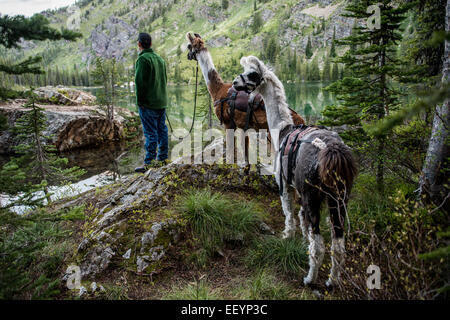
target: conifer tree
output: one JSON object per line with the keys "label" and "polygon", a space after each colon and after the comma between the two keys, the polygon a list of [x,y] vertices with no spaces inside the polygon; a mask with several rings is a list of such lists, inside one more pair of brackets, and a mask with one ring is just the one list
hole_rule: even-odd
{"label": "conifer tree", "polygon": [[313,54],[311,40],[309,35],[308,38],[307,44],[305,50],[305,54],[308,59],[311,58]]}
{"label": "conifer tree", "polygon": [[322,81],[330,81],[331,77],[331,72],[330,61],[328,56],[325,57],[324,65],[322,73]]}
{"label": "conifer tree", "polygon": [[[395,51],[395,43],[401,39],[400,26],[404,18],[404,14],[411,8],[411,4],[401,4],[394,7],[391,1],[387,0],[376,1],[372,0],[365,1],[351,2],[346,8],[346,12],[343,16],[367,20],[371,14],[366,12],[368,6],[380,3],[381,27],[370,29],[366,26],[355,27],[354,34],[340,40],[336,40],[337,44],[352,47],[344,55],[338,58],[337,62],[343,63],[350,72],[350,76],[345,77],[329,86],[328,90],[334,93],[341,104],[337,106],[327,106],[323,112],[325,119],[321,122],[326,125],[348,125],[352,130],[346,136],[347,140],[353,141],[360,139],[362,134],[368,140],[366,133],[361,130],[362,124],[379,120],[400,106],[399,97],[401,92],[393,85],[393,81],[403,77],[400,70],[404,63],[396,58]],[[386,136],[380,135],[375,138],[375,145],[368,146],[368,150],[374,150],[376,154],[373,155],[377,181],[377,188],[382,193],[384,188],[385,150]]]}
{"label": "conifer tree", "polygon": [[[72,41],[80,37],[82,34],[66,29],[59,31],[50,27],[48,19],[41,15],[37,14],[29,18],[22,15],[12,16],[5,15],[0,17],[0,44],[8,49],[13,48],[19,48],[18,44],[21,39],[30,40],[59,40],[63,39]],[[42,57],[38,56],[33,56],[13,65],[0,63],[0,72],[4,72],[13,75],[20,75],[29,73],[36,74],[40,74],[44,72],[37,64],[42,61]],[[0,98],[5,96],[6,89],[0,87]]]}
{"label": "conifer tree", "polygon": [[[76,179],[85,172],[77,167],[67,168],[68,159],[57,157],[55,146],[49,143],[50,137],[44,134],[47,127],[44,110],[35,103],[36,98],[31,89],[27,94],[29,98],[27,102],[23,107],[27,110],[22,117],[17,120],[14,129],[17,134],[16,139],[22,143],[15,147],[15,151],[18,156],[13,158],[8,163],[4,165],[0,173],[0,180],[4,186],[7,193],[14,194],[22,192],[20,198],[17,202],[23,205],[39,206],[43,204],[44,198],[49,204],[51,201],[51,193],[49,189],[49,185],[60,185]],[[43,196],[39,196],[36,192],[43,192]]]}
{"label": "conifer tree", "polygon": [[332,41],[331,47],[330,50],[330,56],[334,58],[335,57],[336,57],[335,41],[336,39],[336,27],[334,26]]}
{"label": "conifer tree", "polygon": [[262,27],[264,22],[263,22],[262,18],[261,13],[260,11],[256,11],[253,15],[252,31],[254,34],[258,33],[261,28]]}

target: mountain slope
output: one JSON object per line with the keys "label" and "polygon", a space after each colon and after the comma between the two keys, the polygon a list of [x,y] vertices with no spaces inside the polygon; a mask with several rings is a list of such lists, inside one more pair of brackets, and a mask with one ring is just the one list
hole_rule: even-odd
{"label": "mountain slope", "polygon": [[[125,1],[115,0],[84,0],[77,2],[74,6],[42,12],[56,27],[74,27],[82,32],[83,38],[74,43],[64,42],[24,42],[25,55],[43,55],[44,65],[62,68],[85,68],[91,65],[95,56],[115,57],[123,61],[126,66],[132,66],[137,54],[136,38],[139,32],[146,31],[152,34],[155,49],[169,61],[170,71],[173,76],[177,67],[181,81],[186,81],[192,76],[193,62],[187,61],[185,54],[181,54],[186,48],[185,34],[189,31],[196,32],[202,35],[211,51],[215,63],[219,70],[226,71],[224,78],[231,78],[238,67],[238,60],[242,55],[253,54],[261,55],[270,36],[275,36],[279,53],[287,52],[287,47],[301,57],[304,55],[307,43],[310,37],[314,54],[312,58],[317,56],[321,62],[327,47],[331,45],[334,31],[338,39],[350,34],[354,21],[340,16],[346,1],[318,0],[307,0],[301,1],[289,0],[257,2],[256,7],[263,24],[258,28],[254,27],[255,4],[254,0],[132,0]],[[22,57],[23,53],[13,52],[14,59]]]}

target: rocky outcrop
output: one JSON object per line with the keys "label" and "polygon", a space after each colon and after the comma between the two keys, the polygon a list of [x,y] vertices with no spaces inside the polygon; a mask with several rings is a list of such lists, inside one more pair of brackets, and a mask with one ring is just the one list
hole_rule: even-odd
{"label": "rocky outcrop", "polygon": [[79,90],[73,88],[69,88],[62,86],[52,87],[54,86],[47,86],[35,89],[34,92],[37,96],[39,101],[43,103],[47,103],[61,105],[68,105],[72,106],[77,105],[91,105],[95,104],[96,100],[95,96],[89,93]]}
{"label": "rocky outcrop", "polygon": [[[180,241],[186,228],[186,221],[179,213],[164,209],[174,201],[174,197],[185,188],[202,188],[207,186],[225,191],[264,194],[272,193],[276,195],[277,189],[272,176],[262,176],[254,172],[247,174],[242,169],[232,165],[194,165],[173,163],[164,167],[156,169],[151,169],[143,175],[129,177],[120,183],[95,192],[90,192],[76,199],[65,203],[61,208],[90,203],[94,206],[83,229],[83,238],[78,247],[78,260],[74,262],[80,266],[83,279],[93,279],[104,274],[109,268],[123,268],[141,275],[150,275],[163,269],[167,264],[169,253]],[[261,226],[261,233],[267,233],[266,226]]]}
{"label": "rocky outcrop", "polygon": [[111,16],[102,24],[97,26],[92,32],[88,40],[91,45],[92,51],[98,56],[110,58],[114,57],[120,60],[126,59],[125,55],[131,46],[136,46],[136,42],[138,31],[135,27],[129,24],[120,18]]}
{"label": "rocky outcrop", "polygon": [[[117,141],[124,138],[124,127],[127,125],[126,118],[135,114],[127,109],[115,107],[115,112],[114,121],[110,121],[106,119],[104,111],[98,106],[72,106],[50,105],[38,105],[43,108],[47,119],[47,128],[43,134],[50,138],[46,142],[54,144],[59,151],[65,151],[100,144],[106,141]],[[24,113],[27,109],[23,107],[25,100],[16,100],[0,104],[0,115],[4,116],[7,120],[8,128],[4,131],[0,132],[0,154],[9,154],[13,152],[13,147],[24,141],[17,141],[16,136],[12,129],[15,125],[15,123]]]}

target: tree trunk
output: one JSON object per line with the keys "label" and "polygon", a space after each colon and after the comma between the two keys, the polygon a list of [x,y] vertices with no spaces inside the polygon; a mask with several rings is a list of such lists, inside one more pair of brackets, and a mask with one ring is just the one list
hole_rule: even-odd
{"label": "tree trunk", "polygon": [[[429,196],[431,201],[439,205],[445,200],[448,192],[448,175],[445,164],[449,155],[449,134],[448,130],[450,123],[450,114],[449,110],[450,104],[450,99],[446,99],[441,106],[436,106],[435,114],[433,122],[432,131],[426,157],[423,168],[423,172],[419,182],[419,190],[420,194],[424,194]],[[442,84],[448,83],[450,68],[450,42],[445,40],[444,59],[442,77]],[[450,27],[450,0],[447,0],[446,13],[446,19],[445,30],[449,33]],[[449,206],[447,200],[447,211]]]}

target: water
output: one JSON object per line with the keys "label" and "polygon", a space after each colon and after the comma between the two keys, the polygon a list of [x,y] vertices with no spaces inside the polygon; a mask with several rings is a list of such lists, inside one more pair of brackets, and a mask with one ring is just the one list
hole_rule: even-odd
{"label": "water", "polygon": [[[144,153],[143,140],[136,152],[129,151],[120,161],[114,161],[127,150],[127,143],[112,143],[90,148],[75,150],[61,154],[61,156],[68,158],[70,166],[78,166],[86,170],[86,174],[79,179],[87,179],[108,170],[126,174],[132,173],[135,167],[143,164]],[[301,115],[309,125],[315,123],[321,116],[321,112],[326,105],[335,103],[334,96],[322,89],[327,85],[319,82],[304,82],[299,84],[289,83],[284,84],[289,106]],[[194,107],[194,101],[195,85],[170,85],[168,89],[169,106],[166,111],[174,129],[181,128],[190,129]],[[129,94],[125,87],[118,90],[121,96],[117,104],[133,111],[137,111],[134,94]],[[206,117],[207,104],[209,97],[204,89],[205,95],[198,97],[197,124]],[[213,127],[221,127],[217,117],[213,113],[212,120]],[[100,88],[82,88],[82,90],[89,91],[95,95],[99,93]],[[7,162],[10,157],[0,157],[0,164]],[[170,141],[170,147],[174,146],[179,141]],[[208,121],[204,121],[205,126]]]}
{"label": "water", "polygon": [[[289,106],[305,118],[310,123],[317,121],[321,116],[321,112],[325,106],[335,103],[335,96],[323,89],[328,85],[321,82],[303,82],[301,83],[284,83],[284,85]],[[167,111],[171,121],[176,123],[183,127],[188,129],[192,119],[195,89],[195,85],[169,85],[168,92],[169,105]],[[131,95],[126,88],[122,88],[119,91],[121,95],[117,102],[119,106],[127,108],[133,111],[137,111],[134,94],[132,91]],[[91,92],[95,95],[99,92],[100,88],[83,88],[83,90]],[[213,115],[213,121],[218,123],[218,119]],[[202,97],[199,97],[199,104],[202,104]]]}
{"label": "water", "polygon": [[[68,152],[63,155],[69,158],[70,164],[79,166],[88,171],[83,178],[87,178],[93,175],[98,174],[106,170],[113,170],[118,168],[123,175],[132,172],[134,167],[142,164],[144,154],[143,149],[143,144],[141,143],[140,152],[129,152],[122,162],[115,164],[114,160],[127,149],[125,144],[106,145],[106,146]],[[308,124],[315,124],[321,117],[321,112],[325,106],[336,102],[334,96],[325,90],[326,84],[319,82],[304,82],[300,83],[284,83],[287,98],[289,106],[297,112],[305,119]],[[167,109],[167,113],[174,129],[181,128],[189,129],[192,122],[192,118],[194,109],[194,103],[195,85],[170,85],[168,88],[168,95],[169,105]],[[127,108],[133,111],[137,111],[135,100],[134,93],[129,94],[127,88],[119,88],[120,96],[117,102],[119,106]],[[209,95],[198,96],[198,105],[196,121],[198,123],[205,119]],[[211,118],[213,126],[220,127],[220,123],[214,113]],[[100,88],[83,88],[83,90],[88,91],[96,95],[99,93]],[[170,141],[171,145],[177,144],[177,141]],[[206,119],[203,123],[207,123]]]}

